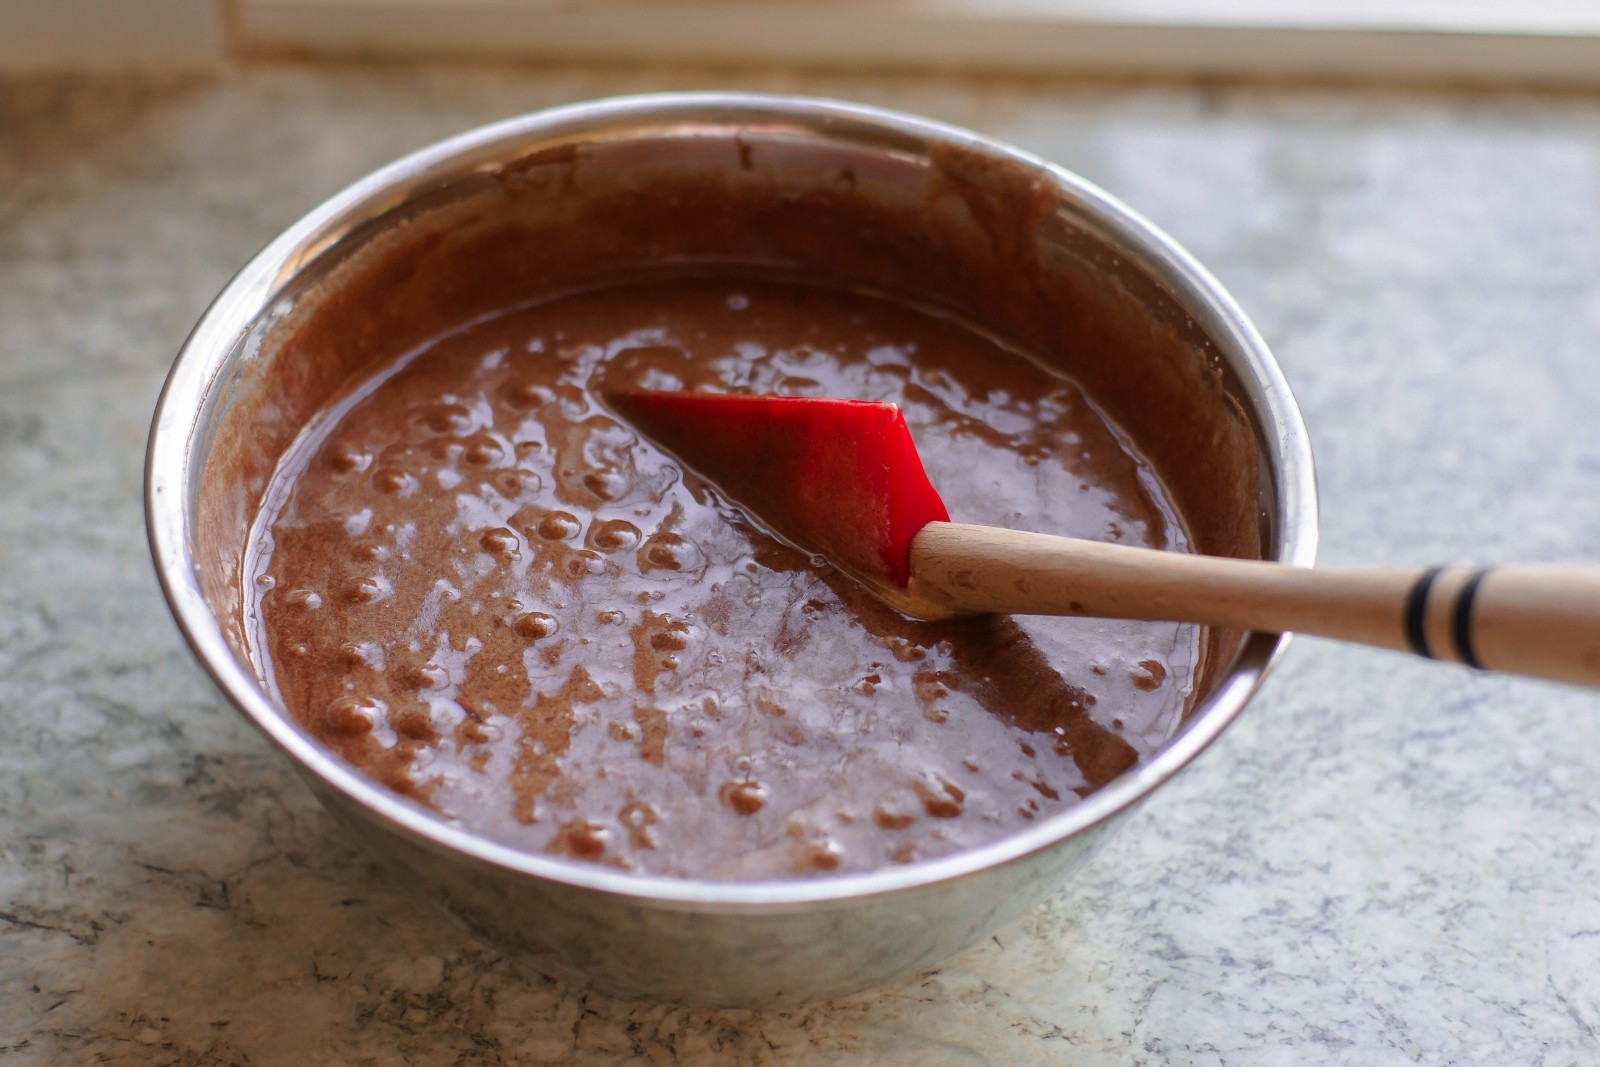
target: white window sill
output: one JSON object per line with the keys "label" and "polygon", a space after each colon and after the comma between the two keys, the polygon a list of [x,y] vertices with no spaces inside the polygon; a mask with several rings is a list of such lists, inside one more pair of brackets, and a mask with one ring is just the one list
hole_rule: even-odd
{"label": "white window sill", "polygon": [[49,0],[0,0],[0,69],[219,62],[238,57],[371,55],[416,58],[471,56],[963,69],[1087,76],[1214,77],[1453,82],[1600,88],[1600,0]]}
{"label": "white window sill", "polygon": [[932,66],[1067,74],[1486,81],[1600,86],[1600,4],[1582,0],[944,0],[374,0],[236,0],[235,44],[246,52],[445,54],[878,66]]}

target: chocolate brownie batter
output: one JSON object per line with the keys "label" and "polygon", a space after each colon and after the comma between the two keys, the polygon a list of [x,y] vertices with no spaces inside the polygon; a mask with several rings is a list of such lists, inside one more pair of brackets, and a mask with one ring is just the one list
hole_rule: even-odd
{"label": "chocolate brownie batter", "polygon": [[1148,465],[1069,379],[952,317],[890,299],[770,276],[712,274],[626,282],[567,295],[479,320],[404,355],[320,415],[287,455],[266,495],[246,568],[254,650],[270,683],[305,727],[371,776],[483,835],[516,847],[652,873],[719,879],[788,878],[914,862],[990,842],[1071,804],[1156,749],[1181,719],[1200,655],[1200,630],[1180,624],[995,617],[923,624],[896,614],[829,567],[778,540],[635,433],[602,402],[604,389],[632,387],[854,397],[899,402],[953,519],[1183,550],[1185,529]]}

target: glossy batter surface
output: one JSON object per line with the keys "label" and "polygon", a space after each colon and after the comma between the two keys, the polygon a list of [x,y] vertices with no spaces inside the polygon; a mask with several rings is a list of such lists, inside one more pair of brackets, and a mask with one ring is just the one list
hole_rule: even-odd
{"label": "glossy batter surface", "polygon": [[1197,628],[1174,624],[1004,617],[920,624],[887,609],[826,565],[773,538],[607,411],[598,394],[606,386],[858,397],[899,402],[953,519],[1164,547],[1186,548],[1182,526],[1154,477],[1070,380],[947,317],[872,296],[772,279],[689,277],[637,282],[554,299],[476,323],[406,355],[322,415],[282,464],[259,518],[248,568],[256,656],[289,708],[316,736],[372,776],[481,834],[517,847],[647,872],[719,879],[789,878],[915,862],[995,840],[1082,797],[1155,749],[1181,718],[1200,648]]}

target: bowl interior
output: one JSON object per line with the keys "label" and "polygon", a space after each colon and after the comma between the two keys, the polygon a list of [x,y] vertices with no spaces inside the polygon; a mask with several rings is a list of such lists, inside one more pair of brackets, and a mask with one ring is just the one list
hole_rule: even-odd
{"label": "bowl interior", "polygon": [[[231,659],[219,678],[240,703],[268,704],[251,658],[241,581],[249,529],[275,466],[309,419],[355,378],[456,326],[536,298],[616,279],[715,265],[797,274],[930,303],[973,321],[1068,372],[1137,443],[1171,492],[1200,552],[1308,563],[1313,546],[1309,464],[1294,408],[1268,354],[1230,299],[1187,256],[1127,209],[1067,173],[955,130],[852,108],[678,99],[624,109],[581,109],[477,132],[407,159],[347,190],[268,248],[225,293],[189,341],[159,419],[182,423],[184,481],[176,510],[199,607],[179,617],[205,660]],[[1208,634],[1182,737],[1210,715],[1220,720],[1115,802],[1124,807],[1182,764],[1236,713],[1270,656],[1272,639],[1216,630]],[[157,473],[162,459],[152,447],[152,512],[163,507]],[[181,399],[187,380],[196,410],[170,411]],[[1057,819],[1054,833],[1068,835],[1075,824]],[[163,535],[152,517],[159,564]]]}

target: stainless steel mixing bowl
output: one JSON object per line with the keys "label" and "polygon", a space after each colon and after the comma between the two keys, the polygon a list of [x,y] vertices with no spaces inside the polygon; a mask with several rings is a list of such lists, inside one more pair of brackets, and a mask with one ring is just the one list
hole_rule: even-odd
{"label": "stainless steel mixing bowl", "polygon": [[[493,944],[546,973],[620,993],[721,1005],[766,1005],[857,991],[928,968],[1023,914],[1059,887],[1139,802],[1198,755],[1240,713],[1283,643],[1277,635],[1212,635],[1215,670],[1180,727],[1159,753],[1071,808],[990,846],[927,862],[832,878],[740,884],[647,876],[506,849],[372,783],[319,744],[278,705],[251,659],[238,566],[263,483],[306,411],[274,392],[274,383],[324,377],[331,389],[357,368],[309,366],[307,351],[284,339],[330,301],[360,290],[363,269],[401,241],[434,240],[442,271],[500,211],[528,232],[582,215],[586,188],[633,189],[657,172],[712,192],[697,208],[749,194],[807,207],[803,225],[728,222],[693,248],[662,248],[660,233],[617,233],[593,243],[633,269],[683,258],[760,259],[814,271],[809,232],[831,227],[846,241],[863,225],[851,212],[870,200],[884,232],[858,234],[862,276],[845,282],[924,289],[944,303],[975,289],[969,313],[1026,321],[1083,348],[1082,374],[1166,391],[1182,417],[1156,432],[1158,449],[1227,471],[1206,522],[1231,530],[1232,551],[1307,566],[1315,553],[1316,509],[1310,448],[1295,402],[1263,341],[1222,287],[1170,238],[1101,190],[1063,169],[966,131],[879,109],[823,100],[721,93],[652,95],[579,104],[499,123],[426,148],[354,184],[292,226],[238,273],[200,320],[175,363],[156,412],[147,459],[148,528],[157,571],[178,625],[221,691],[292,761],[322,801],[375,854]],[[530,243],[528,275],[507,285],[538,284],[542,267]],[[608,215],[597,210],[587,225],[604,230]],[[1012,272],[1015,292],[991,287]]]}

